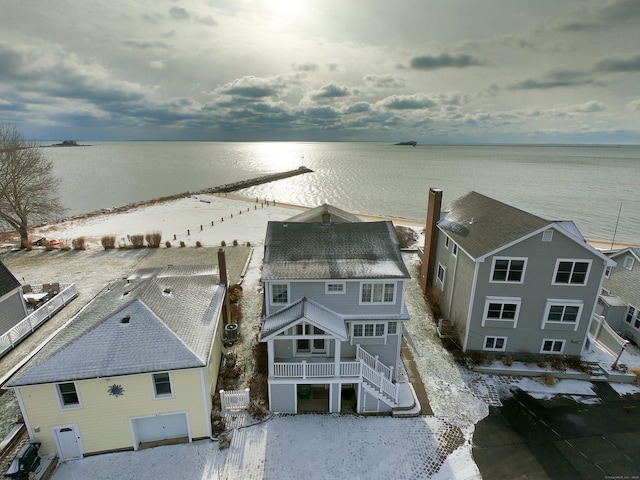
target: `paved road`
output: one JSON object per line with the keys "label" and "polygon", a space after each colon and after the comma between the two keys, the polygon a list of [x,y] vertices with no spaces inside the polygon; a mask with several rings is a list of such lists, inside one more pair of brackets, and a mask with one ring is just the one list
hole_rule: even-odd
{"label": "paved road", "polygon": [[547,401],[536,400],[524,392],[518,391],[499,408],[491,408],[490,415],[477,425],[473,440],[473,456],[484,478],[493,480],[510,479],[534,480],[615,479],[640,479],[640,396],[621,397],[606,383],[593,383],[593,388],[602,401],[597,404],[584,404],[565,397],[560,397]]}

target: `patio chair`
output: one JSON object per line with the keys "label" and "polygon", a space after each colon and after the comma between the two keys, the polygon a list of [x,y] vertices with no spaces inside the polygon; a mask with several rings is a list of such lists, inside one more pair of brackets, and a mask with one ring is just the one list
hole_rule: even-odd
{"label": "patio chair", "polygon": [[23,294],[33,293],[33,292],[32,288],[30,284],[24,284],[22,288]]}
{"label": "patio chair", "polygon": [[60,285],[58,282],[54,282],[51,286],[51,290],[52,296],[54,296],[60,293]]}

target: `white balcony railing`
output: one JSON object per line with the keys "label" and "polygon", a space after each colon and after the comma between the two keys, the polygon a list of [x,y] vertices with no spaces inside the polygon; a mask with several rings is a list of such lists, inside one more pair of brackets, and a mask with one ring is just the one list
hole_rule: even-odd
{"label": "white balcony railing", "polygon": [[[372,356],[375,361],[376,368],[370,367],[361,357],[358,361],[342,362],[339,363],[339,376],[344,377],[358,377],[368,384],[371,389],[381,395],[396,402],[398,398],[398,386],[386,377],[387,373],[390,377],[393,371],[387,367],[388,372],[382,372],[378,371],[380,362]],[[273,377],[280,378],[294,378],[305,379],[310,378],[335,377],[335,363],[317,363],[304,361],[291,363],[277,362],[273,364]]]}
{"label": "white balcony railing", "polygon": [[0,357],[13,348],[23,339],[30,334],[42,324],[48,320],[72,300],[77,297],[77,290],[75,284],[61,284],[61,291],[48,301],[9,330],[0,336]]}

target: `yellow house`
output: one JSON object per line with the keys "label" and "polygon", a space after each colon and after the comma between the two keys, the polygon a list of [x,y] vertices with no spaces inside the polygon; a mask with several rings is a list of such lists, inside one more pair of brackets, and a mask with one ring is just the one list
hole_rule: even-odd
{"label": "yellow house", "polygon": [[169,439],[191,440],[211,436],[211,405],[221,358],[222,310],[225,290],[215,266],[170,267],[140,270],[128,278],[114,281],[93,300],[64,328],[15,374],[7,386],[15,391],[31,441],[42,442],[41,453],[56,453],[61,460],[79,458],[86,454],[139,448],[141,444]]}

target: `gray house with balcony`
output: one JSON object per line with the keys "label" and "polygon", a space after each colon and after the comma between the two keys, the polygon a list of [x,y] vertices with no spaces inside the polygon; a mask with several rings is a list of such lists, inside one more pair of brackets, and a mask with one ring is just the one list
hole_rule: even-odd
{"label": "gray house with balcony", "polygon": [[423,273],[426,289],[437,292],[444,320],[448,322],[463,351],[580,355],[587,342],[587,335],[607,267],[615,265],[607,256],[588,245],[573,222],[547,220],[475,192],[471,192],[453,201],[443,212],[439,211],[442,191],[431,189],[428,218],[434,219],[431,225],[427,224]]}
{"label": "gray house with balcony", "polygon": [[617,265],[607,268],[601,294],[598,303],[597,312],[605,317],[608,324],[623,337],[632,340],[635,344],[640,344],[640,248],[626,248],[606,253],[610,259],[615,261]]}
{"label": "gray house with balcony", "polygon": [[348,216],[321,206],[316,212],[300,217],[303,221],[269,222],[266,235],[263,274],[265,301],[260,341],[267,343],[269,372],[268,381],[271,411],[295,413],[311,411],[389,412],[400,405],[398,381],[403,323],[409,319],[404,299],[406,284],[410,277],[402,258],[393,223],[352,221]]}

